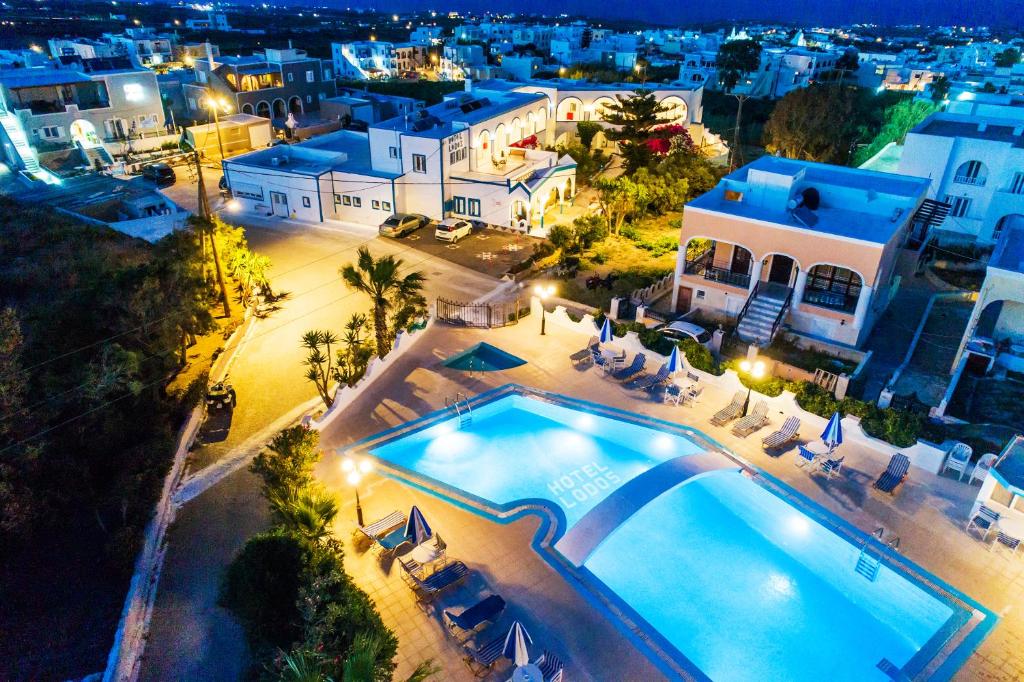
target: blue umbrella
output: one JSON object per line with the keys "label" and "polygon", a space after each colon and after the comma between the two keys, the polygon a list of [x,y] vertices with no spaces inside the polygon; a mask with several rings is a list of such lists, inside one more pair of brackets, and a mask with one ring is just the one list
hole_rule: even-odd
{"label": "blue umbrella", "polygon": [[833,414],[821,435],[822,442],[828,447],[830,453],[839,445],[843,442],[841,419],[840,413],[838,411]]}
{"label": "blue umbrella", "polygon": [[422,513],[417,506],[413,506],[410,512],[405,531],[405,538],[411,542],[414,546],[418,546],[432,537],[432,531],[430,527],[427,523]]}
{"label": "blue umbrella", "polygon": [[515,621],[506,636],[502,653],[504,657],[513,661],[516,667],[527,665],[529,662],[529,656],[528,645],[532,644],[532,639],[526,629],[519,621]]}
{"label": "blue umbrella", "polygon": [[674,374],[684,369],[681,355],[678,346],[673,346],[673,347],[666,364],[670,374]]}
{"label": "blue umbrella", "polygon": [[613,336],[612,327],[609,318],[606,317],[601,327],[599,339],[600,343],[606,343],[613,340]]}

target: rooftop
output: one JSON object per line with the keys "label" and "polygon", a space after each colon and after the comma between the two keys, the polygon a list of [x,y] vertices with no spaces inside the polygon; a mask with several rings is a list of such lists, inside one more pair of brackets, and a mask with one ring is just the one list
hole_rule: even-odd
{"label": "rooftop", "polygon": [[1024,147],[1024,130],[1020,124],[1015,124],[1004,119],[941,113],[937,113],[930,116],[911,131],[918,134],[945,137],[958,137],[1008,143],[1016,147]]}
{"label": "rooftop", "polygon": [[[997,244],[989,261],[989,266],[1018,273],[1024,273],[1024,226],[1011,226],[1006,229]],[[1024,448],[1022,448],[1022,459],[1024,459]]]}
{"label": "rooftop", "polygon": [[275,146],[232,158],[228,163],[268,169],[276,169],[302,175],[317,176],[334,170],[386,178],[394,178],[400,175],[374,170],[371,165],[368,135],[346,129],[313,138],[300,144]]}
{"label": "rooftop", "polygon": [[40,87],[80,83],[88,83],[92,82],[88,76],[76,70],[66,69],[58,69],[42,67],[0,70],[0,84],[10,88]]}
{"label": "rooftop", "polygon": [[[791,228],[879,245],[886,244],[903,225],[925,197],[929,184],[927,179],[783,158],[765,156],[729,174],[713,189],[688,203],[687,207],[772,223]],[[804,194],[809,189],[817,190],[821,204],[815,209],[802,205]]]}
{"label": "rooftop", "polygon": [[459,125],[472,126],[533,102],[546,101],[546,96],[540,93],[505,91],[475,88],[471,93],[466,93],[461,97],[450,97],[443,102],[422,110],[414,117],[399,116],[374,124],[372,128],[405,131],[424,137],[445,138],[457,130]]}

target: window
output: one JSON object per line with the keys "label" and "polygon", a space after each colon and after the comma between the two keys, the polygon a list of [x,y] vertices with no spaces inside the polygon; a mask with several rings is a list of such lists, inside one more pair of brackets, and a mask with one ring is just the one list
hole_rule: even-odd
{"label": "window", "polygon": [[352,204],[352,197],[348,195],[342,195],[341,198],[341,203],[345,206],[351,206]]}
{"label": "window", "polygon": [[45,139],[52,139],[62,137],[62,129],[58,126],[48,126],[38,129],[39,136]]}
{"label": "window", "polygon": [[312,207],[311,206],[311,201],[309,197],[303,196],[302,199],[302,203],[303,207],[308,208]]}
{"label": "window", "polygon": [[287,74],[287,81],[289,82],[293,82],[294,78],[294,74],[290,72],[288,73]]}
{"label": "window", "polygon": [[803,300],[808,303],[824,307],[847,311],[854,310],[861,291],[862,280],[858,274],[848,269],[837,266],[824,264],[814,266],[809,271]]}
{"label": "window", "polygon": [[468,215],[475,217],[480,217],[481,213],[481,203],[479,199],[470,198],[468,201]]}
{"label": "window", "polygon": [[1009,188],[1009,193],[1019,195],[1024,193],[1024,172],[1018,170],[1014,175]]}
{"label": "window", "polygon": [[454,205],[454,212],[460,214],[465,214],[466,210],[466,201],[465,197],[455,196],[457,197],[453,197]]}
{"label": "window", "polygon": [[383,210],[388,211],[390,212],[392,207],[390,202],[386,201],[383,201],[381,207]]}
{"label": "window", "polygon": [[413,167],[413,171],[419,173],[426,173],[427,169],[426,156],[422,154],[412,154]]}
{"label": "window", "polygon": [[380,210],[381,206],[380,201],[378,200],[372,200],[371,205],[374,210]]}
{"label": "window", "polygon": [[969,211],[972,199],[962,196],[945,195],[944,202],[951,205],[950,217],[958,218],[965,217]]}
{"label": "window", "polygon": [[353,196],[352,199],[352,205],[355,207],[361,207],[361,198],[357,196]]}
{"label": "window", "polygon": [[467,158],[468,152],[466,146],[461,148],[457,149],[450,152],[450,164],[454,165],[454,164]]}
{"label": "window", "polygon": [[307,70],[306,75],[306,82],[311,83],[315,81],[315,75],[313,70]]}
{"label": "window", "polygon": [[258,201],[263,201],[264,197],[262,188],[257,185],[235,182],[237,181],[231,181],[231,193],[234,197],[250,199]]}
{"label": "window", "polygon": [[398,147],[394,146],[390,146],[389,149],[389,157],[392,158],[398,158],[399,154],[398,151]]}
{"label": "window", "polygon": [[960,165],[953,179],[955,183],[982,186],[986,183],[986,174],[984,165],[979,160],[972,160]]}
{"label": "window", "polygon": [[332,74],[330,70],[325,68],[324,73],[324,78],[325,80],[329,80],[332,78]]}
{"label": "window", "polygon": [[319,94],[318,92],[318,100],[320,101],[324,101],[322,100],[326,99],[326,95],[324,92],[320,92]]}

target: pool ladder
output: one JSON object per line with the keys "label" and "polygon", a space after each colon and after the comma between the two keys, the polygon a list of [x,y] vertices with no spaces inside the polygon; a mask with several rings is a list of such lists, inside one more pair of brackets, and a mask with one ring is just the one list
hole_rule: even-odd
{"label": "pool ladder", "polygon": [[[861,575],[871,582],[875,581],[879,572],[881,563],[881,557],[872,555],[869,549],[869,544],[870,540],[865,540],[860,551],[855,568],[855,572]],[[898,550],[900,541],[898,536],[893,536],[885,545],[891,549]],[[879,527],[870,535],[881,542],[884,534],[884,527]]]}
{"label": "pool ladder", "polygon": [[[459,424],[460,428],[464,428],[472,423],[472,408],[466,395],[459,391],[454,398],[446,397],[446,407],[453,405],[459,418]],[[460,400],[463,404],[460,408]]]}

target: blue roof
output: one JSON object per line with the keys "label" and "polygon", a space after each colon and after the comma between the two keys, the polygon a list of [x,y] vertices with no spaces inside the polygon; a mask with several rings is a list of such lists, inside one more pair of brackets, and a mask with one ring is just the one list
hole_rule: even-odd
{"label": "blue roof", "polygon": [[[688,203],[688,207],[771,223],[793,229],[868,242],[879,245],[886,244],[911,216],[928,192],[929,179],[769,156],[765,156],[725,176],[716,187]],[[792,178],[790,197],[809,187],[817,188],[821,196],[821,206],[812,212],[818,221],[811,227],[797,220],[784,201],[757,202],[748,184],[752,170]],[[743,200],[735,201],[724,198],[726,187],[744,192]],[[847,194],[841,202],[831,199],[830,193],[841,192]],[[874,203],[880,197],[888,201]],[[849,197],[850,189],[856,193]]]}
{"label": "blue roof", "polygon": [[531,93],[478,89],[474,89],[469,97],[465,97],[465,102],[473,101],[482,102],[482,107],[469,111],[463,111],[461,107],[463,100],[452,97],[438,104],[419,111],[416,117],[434,117],[437,123],[432,127],[417,131],[413,127],[414,118],[407,121],[406,116],[399,116],[374,124],[371,128],[394,130],[408,133],[415,136],[440,139],[451,135],[459,129],[459,125],[471,126],[534,102],[546,100],[546,96],[540,93]]}

